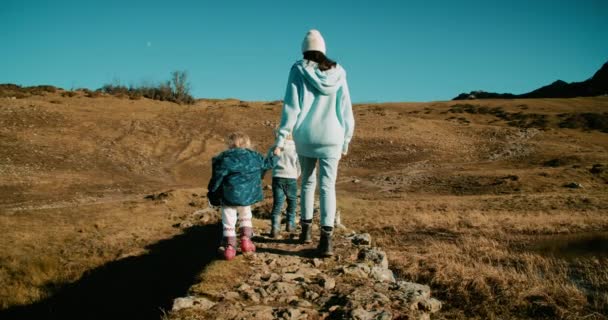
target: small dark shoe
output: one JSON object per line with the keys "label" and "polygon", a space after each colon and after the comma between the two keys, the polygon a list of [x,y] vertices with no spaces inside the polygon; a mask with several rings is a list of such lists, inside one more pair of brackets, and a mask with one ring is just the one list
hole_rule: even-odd
{"label": "small dark shoe", "polygon": [[333,232],[333,228],[331,227],[325,227],[325,226],[321,228],[321,234],[320,241],[318,247],[318,251],[320,256],[323,257],[330,257],[334,255],[333,248],[333,242],[332,238]]}
{"label": "small dark shoe", "polygon": [[302,221],[301,225],[302,229],[300,235],[300,242],[306,244],[312,243],[312,222],[308,222]]}

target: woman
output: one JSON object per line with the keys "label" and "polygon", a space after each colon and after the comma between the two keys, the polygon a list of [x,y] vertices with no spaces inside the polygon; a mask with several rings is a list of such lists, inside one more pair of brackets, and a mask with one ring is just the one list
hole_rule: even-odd
{"label": "woman", "polygon": [[336,208],[335,182],[340,158],[347,153],[354,129],[354,120],[345,71],[340,65],[326,57],[325,41],[318,30],[310,30],[306,35],[302,44],[303,59],[293,65],[290,72],[285,96],[279,133],[276,140],[275,154],[279,154],[288,135],[292,133],[301,167],[302,184],[301,189],[301,223],[302,229],[300,237],[302,243],[312,243],[311,228],[313,215],[314,193],[316,186],[316,164],[319,163],[321,236],[318,248],[321,256],[333,256],[332,237]]}

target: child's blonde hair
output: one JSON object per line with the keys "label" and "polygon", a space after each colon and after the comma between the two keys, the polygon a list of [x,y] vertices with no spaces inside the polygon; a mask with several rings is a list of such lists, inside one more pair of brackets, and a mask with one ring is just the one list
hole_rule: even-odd
{"label": "child's blonde hair", "polygon": [[228,137],[228,147],[232,149],[233,148],[250,148],[251,144],[251,143],[250,139],[248,135],[242,132],[233,132],[235,133],[231,133]]}

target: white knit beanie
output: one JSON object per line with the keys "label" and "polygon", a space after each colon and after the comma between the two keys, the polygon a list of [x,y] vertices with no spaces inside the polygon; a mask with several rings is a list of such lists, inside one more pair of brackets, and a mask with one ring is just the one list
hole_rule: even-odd
{"label": "white knit beanie", "polygon": [[309,51],[319,51],[326,55],[326,47],[325,42],[320,32],[315,29],[310,29],[307,33],[302,43],[302,53]]}

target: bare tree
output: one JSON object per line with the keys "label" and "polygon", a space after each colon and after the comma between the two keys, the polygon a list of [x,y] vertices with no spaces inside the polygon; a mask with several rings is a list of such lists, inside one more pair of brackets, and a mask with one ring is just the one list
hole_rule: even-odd
{"label": "bare tree", "polygon": [[190,84],[188,83],[187,76],[187,71],[175,71],[171,73],[171,79],[175,97],[177,101],[185,101],[187,97],[189,97]]}

